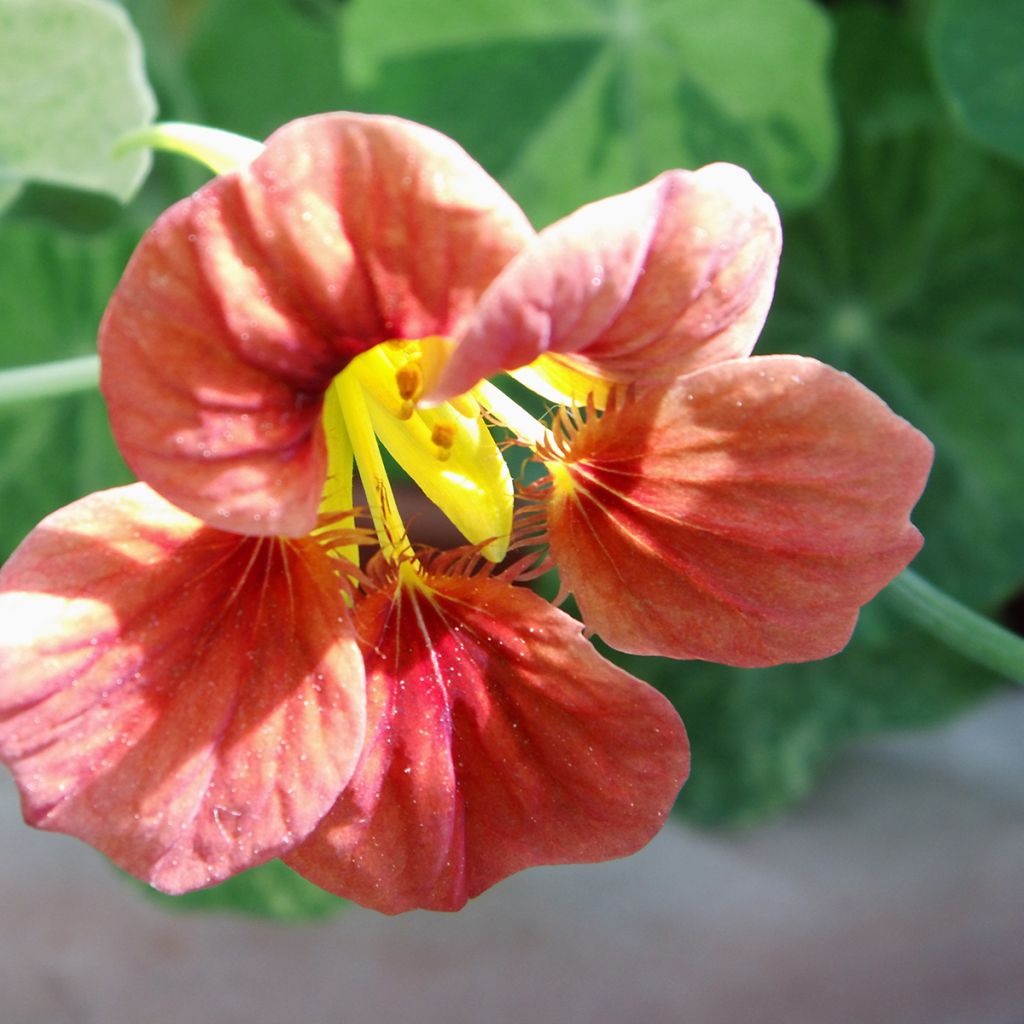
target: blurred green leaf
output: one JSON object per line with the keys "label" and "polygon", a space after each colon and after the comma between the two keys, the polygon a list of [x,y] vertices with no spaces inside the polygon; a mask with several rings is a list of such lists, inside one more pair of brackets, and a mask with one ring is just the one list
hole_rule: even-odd
{"label": "blurred green leaf", "polygon": [[156,105],[144,73],[140,41],[123,10],[104,0],[0,0],[0,176],[12,182],[34,181],[106,193],[125,203],[133,196],[149,168],[149,152],[140,151],[115,158],[111,148],[122,134],[151,122]]}
{"label": "blurred green leaf", "polygon": [[350,2],[350,0],[288,0],[292,7],[306,17],[317,19],[333,16],[341,5]]}
{"label": "blurred green leaf", "polygon": [[344,66],[350,81],[349,104],[360,109],[398,113],[430,124],[456,138],[496,174],[539,223],[549,222],[588,200],[637,186],[666,168],[729,160],[745,165],[782,203],[805,204],[821,191],[832,168],[837,138],[826,73],[831,38],[826,15],[806,0],[781,0],[768,6],[752,0],[536,0],[429,5],[413,0],[354,0],[342,14]]}
{"label": "blurred green leaf", "polygon": [[[922,574],[970,605],[991,614],[1024,580],[1024,442],[1020,396],[1024,394],[1024,235],[1024,172],[986,156],[953,133],[936,105],[921,101],[928,84],[922,45],[893,15],[867,7],[841,10],[837,75],[840,95],[847,96],[848,145],[841,173],[821,204],[812,211],[787,219],[778,293],[760,348],[813,354],[856,375],[931,437],[937,448],[935,470],[915,518],[928,540],[917,565]],[[898,87],[918,116],[886,121],[886,100]],[[858,91],[859,83],[873,76],[877,83],[870,96]],[[887,91],[883,83],[890,69],[898,69],[898,81]],[[921,71],[916,86],[907,81],[909,68]]]}
{"label": "blurred green leaf", "polygon": [[178,896],[168,896],[140,883],[136,883],[152,900],[167,908],[179,911],[219,911],[296,922],[328,919],[349,905],[345,901],[315,886],[294,872],[280,861],[271,861],[210,888]]}
{"label": "blurred green leaf", "polygon": [[120,219],[123,209],[115,199],[102,193],[73,190],[37,183],[27,183],[8,207],[8,215],[12,218],[49,221],[62,228],[83,232],[103,231]]}
{"label": "blurred green leaf", "polygon": [[198,117],[203,123],[261,140],[289,120],[310,114],[343,108],[343,101],[339,68],[336,17],[327,13],[313,21],[281,0],[210,0],[202,9],[186,52],[186,66],[201,109]]}
{"label": "blurred green leaf", "polygon": [[1019,0],[938,0],[931,13],[929,41],[938,77],[952,110],[970,134],[993,150],[1024,161],[1024,13]]}
{"label": "blurred green leaf", "polygon": [[853,641],[843,653],[821,662],[753,670],[614,655],[615,662],[659,687],[680,710],[692,743],[692,773],[676,808],[684,817],[708,825],[745,826],[761,820],[809,793],[834,752],[859,736],[892,729],[920,727],[939,723],[993,692],[1001,684],[993,675],[935,644],[931,638],[897,619],[882,597],[864,610]]}
{"label": "blurred green leaf", "polygon": [[[134,242],[135,234],[130,228],[91,238],[60,233],[46,225],[8,222],[0,224],[0,307],[4,312],[4,329],[0,334],[0,367],[36,364],[95,351],[95,334],[102,311]],[[129,481],[130,477],[111,438],[105,407],[97,392],[11,406],[0,410],[0,435],[4,442],[0,452],[0,559],[4,558],[41,518],[63,505],[91,491]]]}
{"label": "blurred green leaf", "polygon": [[21,182],[0,180],[0,215],[18,198],[22,188]]}

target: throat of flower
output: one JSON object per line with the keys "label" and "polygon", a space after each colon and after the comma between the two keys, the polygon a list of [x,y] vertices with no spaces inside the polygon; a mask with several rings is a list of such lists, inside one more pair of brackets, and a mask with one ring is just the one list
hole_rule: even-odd
{"label": "throat of flower", "polygon": [[469,394],[427,409],[417,404],[424,387],[436,374],[436,361],[446,355],[446,339],[385,342],[357,356],[334,381],[324,405],[324,426],[329,458],[329,478],[324,498],[337,511],[341,501],[350,500],[353,463],[362,481],[382,557],[392,563],[413,559],[412,545],[398,508],[380,449],[380,444],[472,545],[479,546],[484,557],[497,563],[505,556],[511,535],[514,488],[505,460],[484,419],[480,403]]}
{"label": "throat of flower", "polygon": [[[527,447],[550,468],[568,455],[572,437],[585,419],[578,400],[559,408],[549,428],[491,382],[482,380],[470,392],[430,407],[419,401],[430,389],[452,349],[448,339],[433,337],[418,340],[397,340],[381,343],[354,358],[333,382],[324,401],[324,431],[328,448],[328,478],[320,513],[338,523],[351,509],[353,468],[360,474],[381,555],[388,564],[418,566],[413,545],[401,516],[380,449],[381,443],[398,465],[486,560],[500,562],[508,551],[513,531],[514,486],[502,453],[509,440],[497,444],[489,428],[494,425],[512,436],[512,443]],[[572,487],[570,475],[559,476],[557,465],[551,472],[563,490]],[[592,392],[584,399],[589,415],[595,415],[595,399]],[[338,552],[359,565],[358,549]],[[589,382],[578,376],[572,389]]]}

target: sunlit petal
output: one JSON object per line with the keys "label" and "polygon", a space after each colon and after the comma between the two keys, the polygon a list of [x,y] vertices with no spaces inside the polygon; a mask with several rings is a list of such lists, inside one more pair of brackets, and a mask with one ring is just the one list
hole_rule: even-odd
{"label": "sunlit petal", "polygon": [[172,507],[142,484],[92,495],[50,516],[29,536],[0,573],[0,753],[17,780],[27,821],[41,828],[69,833],[94,845],[127,871],[168,892],[206,886],[291,848],[312,830],[349,780],[361,747],[365,723],[364,668],[331,562],[315,542],[245,538],[217,531]]}
{"label": "sunlit petal", "polygon": [[677,374],[750,354],[772,299],[781,240],[778,216],[773,203],[740,167],[715,163],[695,172],[669,171],[639,189],[587,205],[544,231],[502,273],[482,299],[478,311],[459,338],[459,348],[431,396],[438,399],[466,390],[481,378],[530,364],[544,354],[558,354],[584,371],[613,382],[664,384]]}

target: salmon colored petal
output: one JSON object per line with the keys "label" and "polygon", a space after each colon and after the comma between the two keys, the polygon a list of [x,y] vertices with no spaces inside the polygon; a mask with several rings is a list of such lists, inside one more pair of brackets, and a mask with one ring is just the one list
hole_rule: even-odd
{"label": "salmon colored petal", "polygon": [[846,644],[860,608],[910,562],[922,541],[908,517],[923,488],[932,459],[932,445],[874,395],[847,375],[807,358],[777,356],[731,362],[684,377],[668,388],[589,421],[575,437],[564,465],[555,464],[547,514],[551,549],[566,587],[575,593],[586,625],[620,650],[751,666],[816,659],[835,653]]}
{"label": "salmon colored petal", "polygon": [[329,113],[291,123],[270,138],[262,154],[248,168],[218,178],[165,213],[142,240],[108,306],[100,334],[102,382],[118,444],[134,472],[169,499],[218,528],[249,534],[302,536],[313,527],[326,469],[320,415],[324,389],[354,355],[386,339],[453,334],[502,267],[534,234],[523,214],[495,182],[455,143],[430,129],[394,118]]}
{"label": "salmon colored petal", "polygon": [[313,836],[285,858],[290,865],[317,885],[389,914],[416,908],[454,910],[505,876],[534,864],[589,862],[627,855],[645,844],[659,830],[688,771],[688,744],[676,712],[660,693],[602,659],[582,637],[580,625],[530,591],[487,578],[431,577],[368,597],[355,610],[367,666],[369,708],[366,746],[353,782]]}
{"label": "salmon colored petal", "polygon": [[482,299],[479,310],[462,334],[458,351],[432,393],[433,398],[448,397],[499,371],[523,367],[544,354],[561,356],[584,371],[612,381],[659,384],[679,374],[751,353],[772,298],[782,236],[775,206],[740,167],[715,163],[695,172],[669,171],[641,188],[588,205],[542,232],[503,272]]}
{"label": "salmon colored petal", "polygon": [[89,496],[48,517],[24,542],[0,573],[0,756],[15,774],[26,819],[36,827],[75,835],[101,850],[123,869],[173,894],[204,886],[280,854],[307,836],[347,783],[359,755],[365,727],[364,672],[351,624],[327,555],[312,541],[284,542],[222,533],[175,509],[141,484]]}

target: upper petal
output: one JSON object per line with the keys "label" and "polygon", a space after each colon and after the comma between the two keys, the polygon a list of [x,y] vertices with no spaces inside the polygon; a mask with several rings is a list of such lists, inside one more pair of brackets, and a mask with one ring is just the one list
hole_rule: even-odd
{"label": "upper petal", "polygon": [[118,445],[135,472],[173,502],[218,527],[243,533],[301,535],[312,529],[326,470],[319,413],[324,389],[354,355],[383,340],[454,334],[491,280],[534,233],[517,205],[455,142],[427,128],[394,118],[349,114],[325,114],[293,122],[274,134],[251,166],[213,181],[166,212],[143,238],[111,300],[100,329],[102,384]]}
{"label": "upper petal", "polygon": [[556,356],[592,375],[616,382],[662,383],[683,372],[751,353],[772,298],[782,233],[774,204],[741,168],[718,163],[695,171],[669,171],[639,189],[590,204],[543,231],[496,279],[460,337],[458,351],[431,396],[439,399],[464,390],[481,378],[527,365],[542,356]]}
{"label": "upper petal", "polygon": [[589,421],[575,437],[564,465],[556,465],[547,511],[550,545],[565,586],[576,594],[585,623],[611,645],[626,651],[755,666],[820,658],[837,652],[848,640],[860,608],[914,557],[922,541],[908,517],[923,488],[932,460],[932,444],[875,396],[848,376],[808,358],[777,356],[730,362],[682,378],[669,387]]}
{"label": "upper petal", "polygon": [[366,658],[369,702],[367,740],[354,780],[317,831],[285,859],[292,867],[320,886],[390,914],[414,908],[453,910],[512,872],[537,864],[593,861],[631,854],[658,831],[688,771],[688,747],[680,718],[661,694],[602,659],[583,638],[579,624],[529,591],[493,579],[435,576],[407,581],[359,602],[355,613]]}
{"label": "upper petal", "polygon": [[355,635],[327,555],[313,542],[246,538],[213,530],[165,502],[142,484],[88,496],[47,518],[26,540],[0,572],[0,755],[14,773],[29,823],[79,837],[107,854],[123,869],[170,893],[205,886],[281,853],[309,834],[349,780],[359,753],[365,726],[364,673]]}

